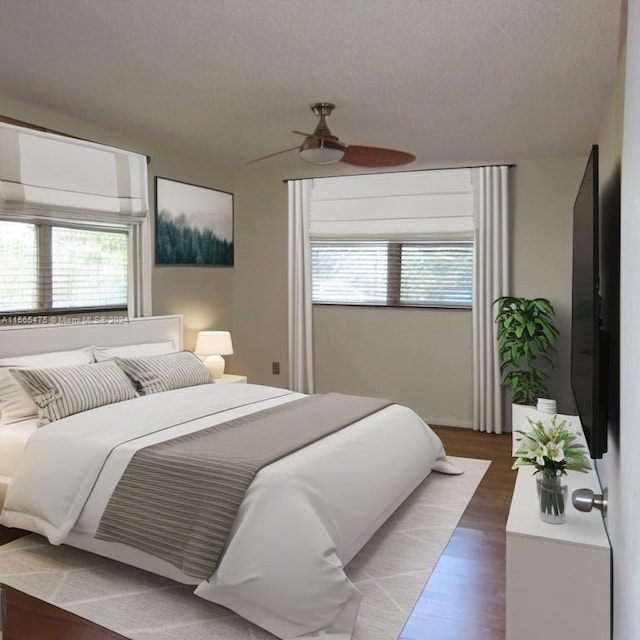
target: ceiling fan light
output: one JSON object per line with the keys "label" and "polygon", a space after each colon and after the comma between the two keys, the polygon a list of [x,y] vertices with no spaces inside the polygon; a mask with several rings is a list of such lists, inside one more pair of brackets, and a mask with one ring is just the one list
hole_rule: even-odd
{"label": "ceiling fan light", "polygon": [[322,165],[335,163],[341,160],[345,152],[343,148],[325,145],[325,140],[321,140],[310,138],[305,143],[299,153],[300,158],[305,161],[314,164]]}

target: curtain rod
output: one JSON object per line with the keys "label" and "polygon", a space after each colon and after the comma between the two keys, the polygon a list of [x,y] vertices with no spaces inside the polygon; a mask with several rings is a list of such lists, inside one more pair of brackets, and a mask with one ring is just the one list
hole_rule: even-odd
{"label": "curtain rod", "polygon": [[[113,145],[105,145],[105,143],[86,139],[71,135],[67,133],[23,121],[6,116],[0,114],[0,122],[33,130],[58,135],[69,138],[101,145],[110,146],[114,148],[118,148],[131,154],[131,151],[120,147],[113,147]],[[147,164],[150,164],[152,158],[147,154],[139,154],[141,155],[145,155]]]}
{"label": "curtain rod", "polygon": [[283,179],[283,183],[286,183],[290,181],[302,179],[318,179],[344,177],[357,177],[363,175],[384,175],[398,173],[423,172],[428,171],[443,171],[459,169],[467,169],[491,167],[502,166],[509,168],[513,168],[517,166],[515,163],[499,163],[497,164],[484,164],[478,165],[456,166],[421,169],[412,169],[397,171],[387,171],[371,173],[344,174],[340,174],[329,176],[307,176],[299,178],[287,178]]}

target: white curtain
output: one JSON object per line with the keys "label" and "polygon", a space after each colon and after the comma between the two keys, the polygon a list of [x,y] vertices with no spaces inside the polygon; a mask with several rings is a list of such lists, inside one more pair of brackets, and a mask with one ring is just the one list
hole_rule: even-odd
{"label": "white curtain", "polygon": [[310,247],[309,236],[309,217],[311,190],[313,183],[311,179],[288,181],[289,208],[288,213],[288,242],[289,248],[288,290],[289,372],[289,386],[291,390],[304,393],[314,393],[312,317]]}
{"label": "white curtain", "polygon": [[474,255],[473,331],[473,429],[486,432],[502,433],[505,426],[504,392],[500,382],[500,371],[497,347],[497,328],[495,322],[495,309],[492,303],[496,298],[508,294],[508,275],[509,271],[508,242],[509,201],[508,194],[508,166],[493,166],[473,169],[475,226]]}
{"label": "white curtain", "polygon": [[0,122],[0,219],[36,223],[71,223],[90,226],[126,228],[128,232],[129,256],[128,299],[128,312],[131,317],[151,315],[151,280],[152,260],[150,223],[148,219],[148,181],[146,156],[125,150]]}
{"label": "white curtain", "polygon": [[143,317],[152,315],[152,282],[151,278],[153,259],[150,224],[148,216],[138,224],[129,225],[129,252],[128,257],[129,261],[128,280],[128,313],[130,317]]}

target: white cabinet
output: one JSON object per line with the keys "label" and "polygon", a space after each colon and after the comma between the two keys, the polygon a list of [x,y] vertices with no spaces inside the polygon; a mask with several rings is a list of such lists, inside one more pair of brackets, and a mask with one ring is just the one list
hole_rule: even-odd
{"label": "white cabinet", "polygon": [[[608,640],[610,636],[610,591],[611,570],[610,547],[601,513],[595,509],[588,513],[579,512],[572,505],[568,504],[566,522],[560,525],[548,524],[539,519],[535,479],[532,467],[522,467],[518,471],[506,529],[506,640],[538,640],[544,636],[548,637],[587,640]],[[569,487],[569,497],[576,488],[585,487],[602,494],[596,473],[593,469],[588,473],[569,472],[565,479]],[[579,421],[574,417],[569,417],[579,431]]]}

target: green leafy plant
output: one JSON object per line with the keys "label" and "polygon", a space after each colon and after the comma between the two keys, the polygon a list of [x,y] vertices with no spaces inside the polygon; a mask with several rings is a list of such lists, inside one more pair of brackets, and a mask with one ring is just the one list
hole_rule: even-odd
{"label": "green leafy plant", "polygon": [[498,347],[502,377],[502,384],[511,389],[512,402],[522,404],[535,404],[538,397],[549,397],[545,381],[546,375],[535,363],[539,358],[554,366],[549,354],[555,352],[555,344],[558,334],[555,324],[555,312],[549,300],[542,298],[529,299],[520,297],[503,296],[494,301],[498,308],[496,320],[498,327]]}

